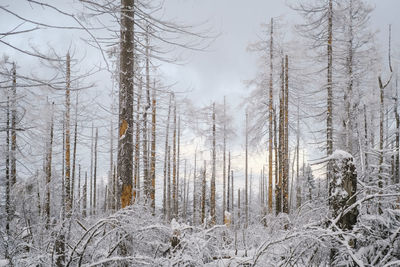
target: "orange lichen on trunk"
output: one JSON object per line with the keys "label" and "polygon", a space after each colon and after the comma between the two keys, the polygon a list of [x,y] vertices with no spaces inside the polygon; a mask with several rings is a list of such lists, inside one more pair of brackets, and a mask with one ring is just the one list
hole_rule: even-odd
{"label": "orange lichen on trunk", "polygon": [[132,185],[123,185],[122,187],[121,200],[121,204],[122,208],[126,208],[125,207],[130,205],[131,203],[132,189]]}

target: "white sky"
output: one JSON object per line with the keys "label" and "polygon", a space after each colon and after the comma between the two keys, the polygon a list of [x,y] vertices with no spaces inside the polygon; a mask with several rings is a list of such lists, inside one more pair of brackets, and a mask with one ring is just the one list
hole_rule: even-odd
{"label": "white sky", "polygon": [[[298,19],[294,11],[287,7],[284,0],[165,0],[165,18],[173,18],[186,24],[195,24],[208,20],[207,25],[212,25],[220,35],[210,47],[208,52],[191,53],[188,62],[184,66],[176,65],[166,65],[161,68],[167,79],[172,82],[179,82],[176,86],[177,90],[194,89],[188,94],[198,105],[209,104],[213,101],[223,102],[223,95],[227,95],[227,102],[232,103],[234,110],[247,93],[243,81],[253,78],[257,70],[256,58],[254,54],[246,52],[246,48],[249,43],[258,40],[258,36],[261,32],[260,24],[269,21],[271,17],[283,17],[286,22],[291,25]],[[369,2],[376,6],[371,18],[371,28],[380,31],[379,38],[382,48],[386,49],[386,39],[387,25],[392,23],[393,41],[393,50],[398,50],[400,37],[399,33],[400,25],[399,15],[400,5],[400,0],[370,0]],[[52,30],[31,36],[27,39],[17,37],[10,39],[14,45],[23,47],[29,43],[38,45],[39,47],[49,43],[60,50],[65,49],[71,44],[70,40],[77,37],[77,33]],[[36,6],[34,11],[23,0],[1,0],[0,5],[9,5],[22,14],[34,17],[41,14]],[[18,23],[16,19],[6,15],[0,10],[0,32],[4,32],[12,28]],[[0,43],[0,53],[6,53],[16,58],[18,62],[24,63],[22,68],[29,68],[30,61]],[[238,166],[243,161],[242,152],[243,136],[239,135],[235,147]],[[238,134],[243,134],[244,120],[243,112],[238,109],[236,123],[238,127]],[[250,166],[254,171],[258,175],[263,156],[258,156],[255,160],[251,161]],[[91,50],[86,52],[95,61],[99,58],[98,53]],[[49,15],[48,20],[60,23],[57,15]],[[65,1],[58,1],[61,5],[67,5]],[[104,167],[104,176],[108,168]],[[108,160],[108,156],[104,156],[104,160]]]}

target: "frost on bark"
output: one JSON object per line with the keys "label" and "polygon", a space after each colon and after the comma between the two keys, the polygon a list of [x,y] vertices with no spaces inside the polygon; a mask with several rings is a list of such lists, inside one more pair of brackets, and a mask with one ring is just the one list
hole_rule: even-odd
{"label": "frost on bark", "polygon": [[201,223],[204,223],[205,218],[205,214],[206,194],[206,161],[204,161],[203,173],[202,178],[202,190],[201,212]]}
{"label": "frost on bark", "polygon": [[216,186],[215,182],[216,170],[216,124],[215,119],[216,121],[215,110],[215,103],[213,103],[212,124],[212,173],[210,191],[211,189],[210,200],[210,206],[211,224],[215,226],[216,220]]}
{"label": "frost on bark", "polygon": [[11,152],[10,157],[11,163],[10,161],[11,167],[10,166],[11,174],[10,172],[11,181],[11,185],[14,185],[16,182],[16,162],[17,138],[16,134],[17,128],[17,110],[16,103],[17,99],[16,88],[16,65],[17,64],[13,63],[13,68],[12,72],[13,78],[12,86],[11,107]]}
{"label": "frost on bark", "polygon": [[357,207],[352,208],[351,210],[343,214],[346,209],[356,202],[357,182],[357,174],[352,155],[344,151],[336,150],[331,157],[330,161],[332,168],[332,178],[330,182],[329,189],[331,197],[330,206],[332,212],[333,218],[337,218],[339,215],[338,226],[344,230],[351,230],[357,221],[358,211]]}
{"label": "frost on bark", "polygon": [[153,212],[154,215],[155,213],[155,193],[156,173],[156,103],[155,86],[153,87],[152,100],[152,133],[151,138],[152,136],[151,145],[151,168],[150,172],[151,180],[151,205]]}
{"label": "frost on bark", "polygon": [[[168,207],[167,200],[167,177],[170,178],[167,175],[168,171],[168,164],[169,156],[168,151],[169,147],[168,143],[169,139],[169,123],[170,119],[171,107],[172,96],[171,94],[169,100],[168,113],[166,129],[165,149],[164,165],[164,169],[163,194],[163,213],[165,218],[167,214],[167,205]],[[169,184],[169,180],[168,181]]]}
{"label": "frost on bark", "polygon": [[66,61],[66,102],[65,125],[65,187],[66,197],[65,202],[66,200],[65,208],[66,214],[69,218],[72,209],[71,188],[71,175],[70,152],[70,82],[71,84],[70,77],[70,56],[67,52]]}
{"label": "frost on bark", "polygon": [[288,143],[289,138],[288,115],[289,105],[288,107],[289,99],[289,88],[288,84],[289,80],[288,69],[288,57],[286,54],[285,59],[285,80],[284,103],[284,115],[283,140],[284,144],[283,159],[284,169],[282,183],[282,191],[283,205],[282,209],[284,213],[289,213],[289,141]]}
{"label": "frost on bark", "polygon": [[134,0],[121,0],[121,13],[120,18],[121,22],[120,35],[120,72],[119,105],[119,128],[118,151],[118,160],[117,165],[118,181],[122,182],[121,195],[121,207],[124,208],[131,204],[132,195],[133,151],[132,145],[133,123],[133,81],[134,73],[133,69],[134,61],[134,45],[133,32]]}
{"label": "frost on bark", "polygon": [[268,154],[268,165],[269,169],[268,176],[268,209],[269,213],[272,213],[272,185],[273,181],[272,174],[273,176],[272,168],[273,150],[272,146],[273,132],[273,96],[273,20],[271,17],[271,23],[270,28],[271,26],[270,39],[270,66],[269,89],[269,128],[268,149],[269,149]]}
{"label": "frost on bark", "polygon": [[[49,136],[49,140],[47,144],[46,163],[45,171],[46,177],[46,198],[45,203],[46,223],[46,228],[48,228],[50,224],[50,185],[52,173],[52,156],[53,136],[53,132],[54,124],[53,115],[52,115],[50,123]],[[53,101],[51,113],[53,114],[54,103]]]}

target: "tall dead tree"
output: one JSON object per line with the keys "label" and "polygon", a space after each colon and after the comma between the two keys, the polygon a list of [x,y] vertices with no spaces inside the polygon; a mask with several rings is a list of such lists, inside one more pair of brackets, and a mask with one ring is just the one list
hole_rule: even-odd
{"label": "tall dead tree", "polygon": [[173,207],[171,207],[171,151],[170,146],[168,146],[167,157],[167,201],[166,206],[167,220],[170,221],[171,219],[171,211]]}
{"label": "tall dead tree", "polygon": [[150,58],[149,50],[150,46],[149,41],[149,32],[150,28],[148,24],[146,28],[145,40],[146,44],[145,51],[145,65],[146,87],[146,100],[144,104],[143,115],[142,131],[143,137],[143,155],[142,153],[143,161],[143,169],[144,189],[145,197],[146,201],[149,201],[151,197],[151,179],[149,173],[148,145],[149,145],[148,135],[147,120],[148,111],[151,107],[150,92]]}
{"label": "tall dead tree", "polygon": [[167,192],[166,188],[167,184],[167,172],[168,166],[167,162],[169,158],[168,157],[168,150],[169,144],[168,146],[169,138],[169,127],[172,99],[172,94],[170,94],[168,110],[167,122],[166,129],[165,149],[164,164],[164,168],[163,193],[163,210],[164,218],[166,217],[167,213]]}
{"label": "tall dead tree", "polygon": [[152,132],[151,141],[151,170],[150,174],[151,180],[151,203],[153,214],[155,214],[155,193],[156,173],[156,98],[155,83],[154,85],[152,95],[152,129],[151,134]]}
{"label": "tall dead tree", "polygon": [[132,188],[133,158],[132,160],[133,150],[132,146],[133,132],[133,100],[134,54],[134,40],[133,36],[134,14],[134,0],[121,0],[120,31],[120,72],[119,105],[119,127],[118,150],[118,159],[117,166],[118,180],[122,183],[121,194],[121,207],[124,208],[131,204]]}
{"label": "tall dead tree", "polygon": [[279,98],[280,96],[279,107],[279,130],[278,128],[279,137],[278,135],[279,143],[278,155],[279,161],[278,163],[279,167],[279,174],[278,181],[276,189],[276,214],[282,213],[282,182],[285,171],[285,166],[284,153],[285,149],[284,144],[285,146],[284,137],[284,113],[285,93],[284,70],[284,60],[282,57],[281,70],[281,88]]}
{"label": "tall dead tree", "polygon": [[216,124],[215,107],[215,103],[213,103],[212,118],[212,173],[210,191],[210,206],[211,224],[215,226],[216,220],[216,187],[215,183],[216,173]]}
{"label": "tall dead tree", "polygon": [[270,66],[269,89],[269,130],[268,149],[269,147],[268,156],[268,165],[269,169],[268,176],[268,207],[269,213],[272,213],[272,186],[273,176],[272,178],[273,173],[272,169],[273,163],[272,159],[273,155],[272,141],[273,137],[273,131],[272,127],[273,123],[273,18],[271,18],[271,23],[270,28],[271,26],[270,37]]}
{"label": "tall dead tree", "polygon": [[179,190],[180,186],[180,178],[179,174],[180,166],[180,137],[181,133],[180,122],[180,115],[178,118],[177,138],[177,151],[176,170],[176,191],[177,189],[176,196],[176,201],[175,206],[176,214],[177,218],[179,213],[179,208],[180,192],[183,192]]}
{"label": "tall dead tree", "polygon": [[54,106],[54,102],[52,103],[51,116],[50,123],[49,136],[49,140],[47,144],[46,163],[46,167],[45,171],[46,175],[46,198],[45,203],[46,223],[46,228],[49,228],[50,222],[50,194],[51,190],[50,189],[50,185],[52,173],[52,153],[54,125],[53,110]]}
{"label": "tall dead tree", "polygon": [[71,202],[73,205],[74,201],[74,196],[75,180],[76,158],[77,140],[77,133],[78,109],[78,94],[76,95],[75,112],[75,116],[74,133],[74,137],[73,154],[72,171],[71,190]]}
{"label": "tall dead tree", "polygon": [[249,206],[248,199],[248,114],[246,111],[245,133],[245,193],[244,191],[245,197],[245,228],[247,228],[248,224],[248,210]]}
{"label": "tall dead tree", "polygon": [[[10,175],[10,99],[8,90],[6,91],[7,95],[6,120],[6,155],[5,164],[6,164],[5,168],[6,182],[6,199],[5,208],[7,216],[6,219],[6,233],[8,237],[10,234],[10,224],[12,216],[11,199],[11,191],[12,183]],[[8,259],[9,255],[8,247],[7,246],[6,253],[6,259],[7,257]]]}
{"label": "tall dead tree", "polygon": [[223,211],[222,222],[225,223],[225,219],[226,203],[226,98],[224,95],[224,101],[223,120]]}
{"label": "tall dead tree", "polygon": [[236,224],[235,223],[235,219],[234,214],[235,214],[234,205],[234,174],[232,169],[231,171],[231,196],[232,200],[231,198],[232,212],[232,225]]}
{"label": "tall dead tree", "polygon": [[288,112],[289,108],[288,104],[289,100],[289,88],[288,84],[289,80],[288,69],[288,54],[285,57],[285,85],[284,108],[284,137],[283,135],[284,141],[284,168],[282,188],[283,200],[283,212],[289,213],[289,145],[288,141],[289,137],[288,126]]}
{"label": "tall dead tree", "polygon": [[68,51],[66,58],[66,102],[65,125],[65,181],[66,203],[65,207],[66,209],[66,214],[69,218],[72,209],[71,188],[71,177],[70,142],[70,85],[71,81],[70,72],[70,56]]}
{"label": "tall dead tree", "polygon": [[196,187],[197,181],[197,176],[196,178],[197,172],[197,148],[195,151],[194,166],[193,183],[193,225],[196,225],[197,221],[196,218],[197,220],[197,185]]}
{"label": "tall dead tree", "polygon": [[134,183],[133,197],[133,201],[135,202],[139,200],[140,196],[140,108],[141,104],[142,88],[142,79],[140,76],[139,82],[137,98],[136,120],[135,142],[135,146],[134,167],[134,178],[133,185]]}
{"label": "tall dead tree", "polygon": [[205,218],[206,206],[206,161],[204,160],[203,174],[202,177],[202,191],[201,208],[201,223],[204,223]]}
{"label": "tall dead tree", "polygon": [[177,157],[176,152],[177,144],[176,139],[177,141],[177,123],[176,104],[176,100],[174,95],[174,114],[173,143],[173,154],[172,158],[173,156],[172,162],[173,160],[172,180],[172,197],[173,207],[172,205],[174,219],[175,217],[176,219],[178,214],[177,207],[177,203],[178,199],[177,194],[177,181],[176,177],[177,171],[177,166],[176,161]]}
{"label": "tall dead tree", "polygon": [[[333,50],[332,46],[333,36],[333,7],[332,0],[329,0],[328,7],[328,25],[327,60],[327,85],[326,83],[327,91],[327,118],[326,116],[327,124],[326,130],[327,136],[327,145],[326,149],[328,158],[333,152],[333,85],[332,81],[333,61]],[[330,162],[328,162],[327,167],[327,185],[330,182],[332,173],[331,174],[332,168]]]}
{"label": "tall dead tree", "polygon": [[227,185],[227,189],[226,194],[227,192],[226,201],[227,201],[226,206],[227,211],[230,212],[230,190],[231,186],[230,171],[230,151],[228,154],[228,164],[227,175],[228,173],[227,180],[228,184]]}
{"label": "tall dead tree", "polygon": [[396,76],[396,82],[395,91],[396,89],[395,98],[394,109],[396,124],[395,146],[395,167],[393,183],[397,185],[400,181],[400,166],[399,168],[400,162],[399,156],[400,142],[400,116],[398,110],[398,81]]}
{"label": "tall dead tree", "polygon": [[85,217],[87,216],[87,193],[88,185],[87,181],[88,183],[87,171],[85,171],[85,182],[83,188],[83,199],[82,212],[82,216]]}
{"label": "tall dead tree", "polygon": [[93,214],[96,214],[96,209],[97,197],[96,193],[98,192],[96,190],[97,186],[97,154],[98,136],[98,128],[96,128],[95,140],[94,153],[94,166],[93,185],[93,206],[92,211],[93,209]]}
{"label": "tall dead tree", "polygon": [[17,137],[16,133],[17,129],[17,101],[16,86],[17,88],[16,79],[16,65],[17,64],[13,63],[12,78],[13,82],[12,83],[12,94],[10,103],[11,105],[11,146],[10,161],[11,167],[10,165],[11,174],[10,172],[11,178],[11,185],[14,185],[16,182],[16,161],[17,141]]}
{"label": "tall dead tree", "polygon": [[91,216],[93,212],[93,176],[94,166],[93,168],[94,160],[94,127],[92,122],[91,131],[91,158],[90,173],[89,188],[88,186],[89,194],[89,210],[88,212]]}

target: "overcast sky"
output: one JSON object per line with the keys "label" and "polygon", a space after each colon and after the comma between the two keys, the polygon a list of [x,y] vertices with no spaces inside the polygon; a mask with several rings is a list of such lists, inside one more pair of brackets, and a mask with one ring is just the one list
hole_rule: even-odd
{"label": "overcast sky", "polygon": [[[188,94],[198,105],[209,104],[213,101],[223,102],[223,95],[227,95],[227,101],[231,103],[236,107],[247,93],[246,88],[243,81],[253,78],[257,71],[257,56],[246,51],[246,47],[251,42],[257,41],[262,33],[260,24],[269,21],[271,17],[282,17],[288,25],[294,25],[299,19],[295,12],[288,7],[285,0],[165,0],[165,16],[190,25],[205,22],[207,26],[212,26],[219,36],[212,44],[207,52],[191,53],[185,65],[164,65],[161,69],[168,81],[177,83],[176,90],[194,89]],[[399,12],[400,8],[400,0],[369,0],[371,4],[376,7],[371,16],[371,29],[380,31],[379,36],[379,44],[386,50],[387,24],[393,24],[393,50],[399,47],[400,36],[399,32],[400,26]],[[77,33],[61,31],[49,31],[31,35],[29,39],[17,37],[11,39],[14,45],[23,47],[30,43],[42,46],[49,43],[60,50],[68,48],[71,43],[70,39],[76,38]],[[37,6],[33,9],[23,0],[1,0],[0,5],[9,5],[21,14],[43,20],[42,14]],[[1,12],[0,21],[0,31],[4,32],[19,24],[16,19]],[[22,67],[29,68],[29,60],[24,57],[18,56],[16,52],[0,43],[0,53],[6,53],[24,63]],[[59,23],[64,23],[56,13],[46,13],[46,20]],[[98,52],[89,50],[87,53],[94,61],[101,62]],[[236,123],[242,128],[244,127],[242,112],[238,112]],[[60,6],[67,5],[67,1],[57,1]],[[243,135],[239,137],[236,143],[244,141]],[[260,161],[253,164],[259,165]]]}

